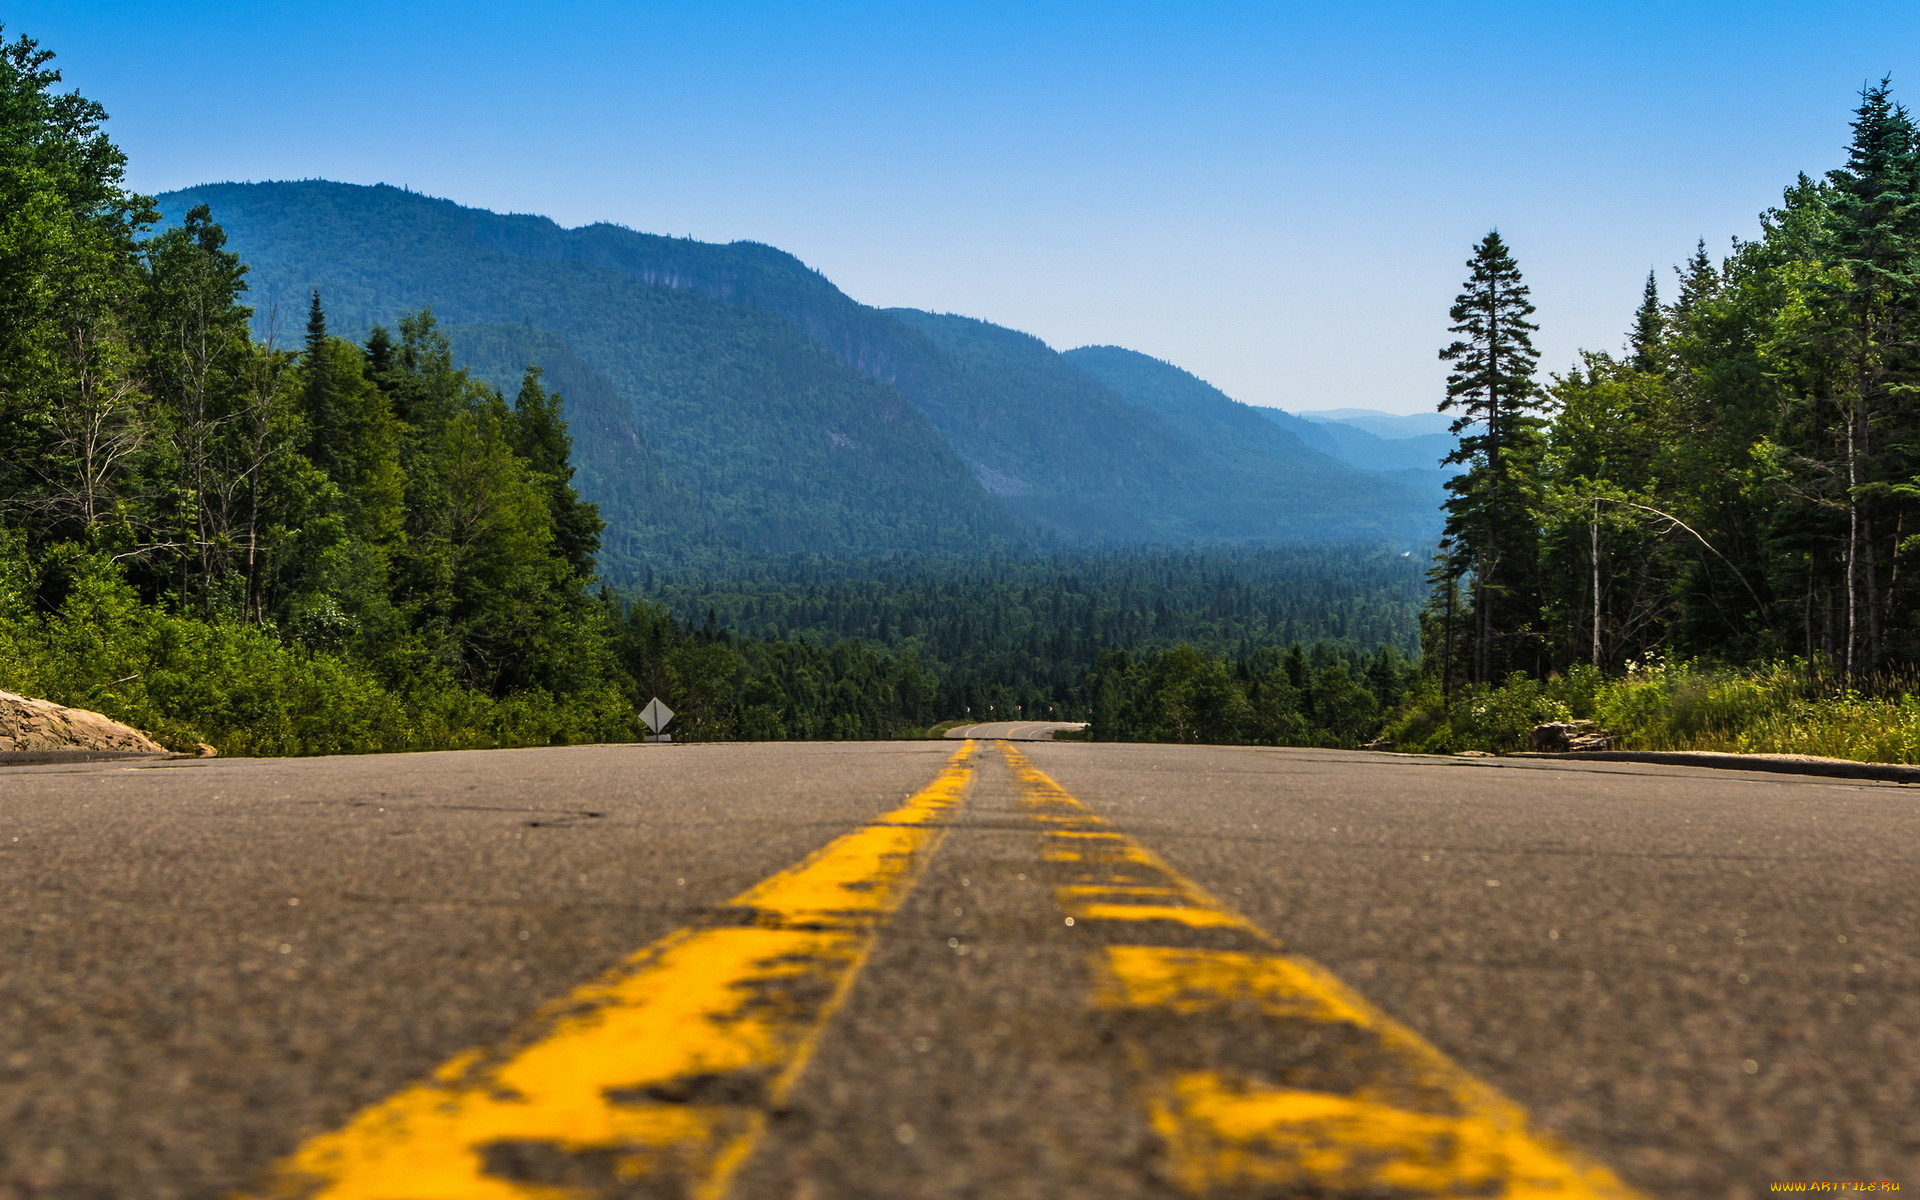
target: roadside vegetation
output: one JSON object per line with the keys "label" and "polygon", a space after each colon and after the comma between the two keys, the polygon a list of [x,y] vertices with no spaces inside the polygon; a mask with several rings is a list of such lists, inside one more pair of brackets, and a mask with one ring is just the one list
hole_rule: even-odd
{"label": "roadside vegetation", "polygon": [[1682,264],[1671,301],[1650,275],[1620,352],[1586,352],[1576,369],[1540,380],[1528,288],[1498,232],[1475,246],[1442,356],[1454,366],[1442,408],[1458,416],[1444,540],[1423,585],[1418,561],[1378,547],[888,556],[785,555],[659,576],[615,594],[598,576],[604,523],[577,491],[565,399],[532,367],[505,391],[461,368],[432,312],[413,312],[355,342],[332,335],[323,295],[311,295],[304,340],[285,348],[254,337],[246,268],[205,206],[164,230],[151,200],[130,191],[98,105],[60,90],[47,52],[22,37],[0,43],[0,621],[0,687],[105,712],[180,748],[282,754],[569,743],[636,737],[638,704],[663,696],[682,740],[921,737],[957,720],[1090,719],[1090,739],[1356,747],[1384,736],[1399,750],[1519,750],[1534,723],[1592,719],[1630,748],[1774,751],[1913,762],[1920,751],[1920,352],[1920,133],[1883,83],[1864,92],[1843,167],[1790,185],[1756,238]]}
{"label": "roadside vegetation", "polygon": [[22,37],[0,43],[0,465],[0,687],[103,712],[182,750],[206,742],[226,753],[295,754],[550,744],[636,737],[636,707],[657,694],[675,709],[680,740],[917,737],[943,720],[1085,716],[1095,660],[1114,645],[1163,649],[1189,639],[1216,653],[1329,637],[1411,644],[1417,628],[1418,569],[1381,549],[932,560],[834,565],[830,556],[778,560],[722,578],[680,578],[614,595],[598,579],[603,519],[577,492],[565,399],[531,368],[506,392],[454,365],[451,341],[430,312],[407,313],[358,342],[333,336],[323,295],[310,296],[304,339],[284,348],[253,336],[246,268],[205,206],[163,230],[151,200],[124,187],[125,162],[96,103],[62,90],[48,53]]}
{"label": "roadside vegetation", "polygon": [[1920,763],[1920,701],[1910,680],[1880,679],[1872,691],[1844,688],[1833,674],[1798,661],[1741,668],[1652,660],[1610,677],[1583,665],[1542,681],[1517,674],[1498,687],[1462,687],[1449,699],[1428,682],[1416,687],[1405,706],[1391,718],[1383,734],[1396,750],[1446,754],[1469,749],[1499,752],[1531,749],[1528,733],[1539,723],[1587,719],[1613,734],[1616,750],[1681,750],[1812,755],[1877,762]]}
{"label": "roadside vegetation", "polygon": [[1716,258],[1704,245],[1680,269],[1672,301],[1650,274],[1621,352],[1588,351],[1574,370],[1539,380],[1533,305],[1515,256],[1497,231],[1475,246],[1441,357],[1454,365],[1441,408],[1457,416],[1445,531],[1421,621],[1419,666],[1396,693],[1384,668],[1288,679],[1250,656],[1234,662],[1183,651],[1132,664],[1106,684],[1095,737],[1355,746],[1378,732],[1398,750],[1438,752],[1523,750],[1537,723],[1591,719],[1625,748],[1791,753],[1911,763],[1920,751],[1920,406],[1920,132],[1883,82],[1864,91],[1843,165],[1817,179],[1802,175],[1762,218],[1762,234]]}
{"label": "roadside vegetation", "polygon": [[313,295],[303,344],[283,350],[251,336],[245,268],[204,206],[159,233],[151,200],[124,188],[125,158],[106,136],[100,106],[59,89],[50,54],[24,38],[0,42],[0,445],[0,687],[105,712],[184,750],[205,741],[228,753],[288,754],[540,744],[633,737],[636,706],[656,691],[681,710],[683,736],[878,736],[939,717],[911,655],[732,639],[686,628],[643,600],[616,601],[595,580],[602,520],[576,493],[563,401],[529,368],[512,398],[453,366],[449,344],[429,312],[413,313],[357,344],[330,335],[321,296]]}
{"label": "roadside vegetation", "polygon": [[1092,715],[1088,733],[1091,740],[1342,747],[1352,748],[1371,739],[1401,699],[1415,671],[1411,663],[1391,645],[1369,655],[1325,641],[1309,649],[1297,644],[1283,650],[1264,650],[1236,660],[1209,654],[1187,645],[1137,655],[1118,650],[1103,656],[1091,679]]}
{"label": "roadside vegetation", "polygon": [[1621,747],[1795,753],[1908,762],[1920,747],[1920,707],[1913,690],[1920,649],[1920,354],[1920,135],[1884,81],[1863,91],[1843,165],[1816,179],[1802,174],[1762,218],[1761,235],[1716,258],[1703,244],[1681,268],[1671,302],[1650,274],[1621,352],[1587,352],[1576,369],[1538,381],[1528,289],[1498,232],[1476,246],[1442,357],[1454,364],[1445,403],[1463,433],[1421,637],[1423,671],[1385,733],[1402,750],[1521,749],[1534,723],[1584,717],[1617,734]]}

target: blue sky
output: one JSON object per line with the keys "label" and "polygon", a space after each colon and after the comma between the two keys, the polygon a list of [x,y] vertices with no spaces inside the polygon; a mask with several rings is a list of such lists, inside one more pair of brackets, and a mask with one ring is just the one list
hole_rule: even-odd
{"label": "blue sky", "polygon": [[68,82],[107,105],[142,191],[224,179],[324,178],[400,184],[474,205],[716,240],[759,239],[796,253],[862,302],[960,312],[1031,331],[1057,347],[1118,343],[1171,360],[1247,401],[1294,408],[1428,409],[1441,389],[1445,315],[1472,241],[1497,224],[1534,285],[1547,367],[1564,368],[1579,348],[1617,346],[1648,267],[1668,271],[1703,235],[1715,250],[1746,234],[1795,174],[1835,164],[1858,87],[1888,72],[1920,102],[1920,5],[1904,2],[1264,4],[435,3],[14,0],[0,19],[57,52]]}

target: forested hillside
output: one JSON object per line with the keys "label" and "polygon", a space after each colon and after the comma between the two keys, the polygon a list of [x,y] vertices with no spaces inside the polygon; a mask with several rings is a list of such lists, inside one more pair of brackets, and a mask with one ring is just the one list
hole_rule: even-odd
{"label": "forested hillside", "polygon": [[[969,711],[1088,710],[1090,666],[1125,677],[1116,649],[1159,660],[1185,638],[1238,655],[1274,653],[1283,640],[1329,638],[1316,660],[1359,662],[1366,643],[1411,636],[1415,560],[1381,549],[1037,560],[1025,529],[996,504],[915,407],[768,312],[597,266],[474,252],[459,230],[467,210],[385,189],[346,189],[432,210],[442,224],[357,228],[353,212],[303,214],[325,238],[295,248],[342,247],[337,309],[319,293],[262,290],[210,207],[191,205],[163,224],[152,200],[129,191],[99,105],[59,90],[49,54],[24,39],[0,44],[0,514],[0,687],[106,712],[178,748],[282,754],[536,744],[633,737],[636,706],[657,694],[677,710],[680,738],[905,737]],[[365,281],[378,260],[377,289],[400,279],[416,302],[445,297],[452,323],[419,306],[376,319]],[[599,584],[603,557],[649,588],[619,596]],[[945,353],[890,316],[859,310],[932,354]],[[1048,369],[1098,389],[1054,355]],[[546,224],[498,218],[507,235]]]}
{"label": "forested hillside", "polygon": [[258,332],[318,288],[337,327],[361,331],[415,309],[432,308],[452,338],[459,361],[496,386],[511,387],[524,365],[540,364],[575,405],[580,489],[606,512],[610,532],[602,567],[617,581],[646,568],[706,564],[724,570],[755,555],[809,549],[848,554],[997,552],[1039,545],[1394,541],[1407,548],[1435,534],[1431,492],[1392,475],[1354,469],[1284,436],[1251,442],[1126,401],[1031,337],[976,321],[862,307],[788,254],[754,243],[714,245],[597,225],[567,231],[541,217],[495,215],[395,189],[311,182],[201,186],[159,198],[170,215],[206,203],[253,268]]}
{"label": "forested hillside", "polygon": [[618,737],[632,726],[606,605],[590,593],[600,519],[572,490],[569,437],[556,401],[529,372],[511,401],[453,368],[446,343],[423,314],[358,345],[331,336],[319,307],[310,308],[298,352],[270,348],[249,337],[244,267],[204,207],[153,237],[153,203],[123,187],[125,159],[102,131],[103,111],[79,95],[55,93],[50,55],[21,38],[0,48],[0,443],[0,687],[108,711],[178,746],[290,752]]}
{"label": "forested hillside", "polygon": [[525,256],[514,249],[552,223],[534,218],[503,218],[401,191],[312,182],[198,188],[161,198],[170,211],[207,202],[251,267],[260,302],[279,308],[317,288],[337,327],[359,333],[411,311],[430,307],[499,387],[532,362],[551,367],[582,404],[608,404],[581,415],[578,453],[583,493],[602,506],[613,534],[604,568],[612,579],[626,578],[642,566],[829,547],[843,553],[983,550],[1024,544],[1027,535],[985,493],[922,417],[899,396],[821,350],[790,323],[754,306],[723,303],[689,289],[660,286],[594,263]]}
{"label": "forested hillside", "polygon": [[[1428,530],[1438,527],[1443,477],[1437,466],[1451,448],[1452,437],[1441,434],[1446,446],[1410,450],[1357,429],[1321,426],[1279,410],[1242,404],[1179,367],[1125,348],[1104,346],[1070,350],[1062,356],[1130,403],[1147,410],[1208,454],[1208,467],[1249,494],[1241,503],[1250,515],[1269,505],[1282,504],[1298,513],[1319,512],[1356,502],[1386,477],[1429,519]],[[1277,476],[1286,481],[1279,490],[1264,482]]]}
{"label": "forested hillside", "polygon": [[[1374,470],[1416,470],[1440,473],[1442,463],[1457,446],[1457,437],[1444,429],[1411,433],[1408,421],[1361,418],[1335,419],[1304,415],[1288,418],[1310,428],[1309,439],[1346,463]],[[1432,485],[1437,494],[1443,484],[1445,473],[1432,476]],[[1271,419],[1275,410],[1267,410]]]}
{"label": "forested hillside", "polygon": [[[644,602],[618,603],[595,586],[602,517],[578,496],[563,403],[534,370],[520,373],[508,394],[456,366],[446,333],[422,310],[356,340],[338,338],[315,297],[299,311],[293,337],[273,346],[251,337],[246,268],[203,206],[156,234],[153,202],[124,188],[125,158],[106,136],[99,105],[58,90],[50,55],[22,37],[0,48],[0,440],[0,687],[102,711],[186,750],[207,742],[226,752],[283,754],[507,745],[632,737],[645,695],[668,695],[694,736],[737,736],[744,718],[773,714],[772,733],[885,737],[930,698],[906,660],[870,651],[748,641],[722,650]],[[587,411],[641,455],[645,447],[615,411],[594,413],[590,375],[558,358]],[[481,351],[527,336],[512,328],[467,330]],[[795,353],[825,359],[802,341]]]}

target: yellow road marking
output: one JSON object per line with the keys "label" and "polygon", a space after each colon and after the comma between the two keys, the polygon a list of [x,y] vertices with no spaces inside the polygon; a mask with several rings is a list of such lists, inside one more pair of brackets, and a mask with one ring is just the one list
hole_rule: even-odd
{"label": "yellow road marking", "polygon": [[1125,896],[1146,896],[1159,897],[1180,895],[1179,889],[1168,887],[1116,885],[1064,885],[1054,890],[1056,895],[1069,897],[1084,896],[1120,897]]}
{"label": "yellow road marking", "polygon": [[1193,905],[1106,904],[1075,902],[1065,906],[1080,921],[1167,921],[1193,928],[1242,928],[1243,922],[1233,914]]}
{"label": "yellow road marking", "polygon": [[[1526,1112],[1308,959],[1283,953],[1277,940],[1088,809],[1010,744],[998,745],[1023,785],[1023,805],[1043,829],[1043,859],[1057,867],[1054,901],[1101,944],[1090,951],[1101,1010],[1110,1018],[1144,1086],[1150,1119],[1163,1145],[1169,1181],[1192,1196],[1389,1194],[1409,1200],[1639,1200],[1616,1176],[1532,1126]],[[1234,1046],[1242,1063],[1212,1062],[1218,1046]],[[1195,937],[1231,946],[1166,944]]]}
{"label": "yellow road marking", "polygon": [[288,1200],[584,1200],[650,1183],[662,1194],[717,1198],[763,1131],[768,1109],[780,1106],[865,960],[880,925],[903,901],[945,830],[937,818],[963,800],[974,742],[966,741],[935,780],[894,811],[837,840],[730,901],[737,923],[676,930],[601,977],[542,1009],[504,1046],[465,1053],[440,1067],[432,1077],[360,1112],[344,1128],[312,1138],[279,1164],[260,1197]]}

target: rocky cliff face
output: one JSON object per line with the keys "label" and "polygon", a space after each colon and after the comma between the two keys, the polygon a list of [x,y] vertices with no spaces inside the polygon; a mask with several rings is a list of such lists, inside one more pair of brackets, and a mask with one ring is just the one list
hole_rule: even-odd
{"label": "rocky cliff face", "polygon": [[85,750],[136,753],[167,754],[168,750],[142,732],[95,712],[65,706],[0,690],[0,753]]}

